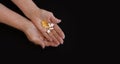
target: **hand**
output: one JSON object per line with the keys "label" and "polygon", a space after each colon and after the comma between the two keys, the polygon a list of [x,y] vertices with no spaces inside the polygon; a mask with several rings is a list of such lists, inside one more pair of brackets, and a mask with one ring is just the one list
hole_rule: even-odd
{"label": "hand", "polygon": [[32,13],[33,14],[28,16],[32,16],[30,18],[33,23],[37,28],[40,32],[41,30],[41,34],[42,33],[45,38],[46,36],[46,39],[52,42],[52,40],[58,44],[61,43],[61,44],[63,43],[58,40],[65,39],[63,38],[65,37],[63,32],[56,24],[55,27],[54,26],[55,29],[50,32],[52,33],[47,34],[49,33],[45,33],[48,31],[44,28],[43,29],[41,22],[44,21],[42,20],[47,21],[51,23],[58,23],[56,22],[61,20],[56,19],[51,12],[46,11],[46,10],[45,10],[40,9],[36,10],[36,12]]}
{"label": "hand", "polygon": [[[37,28],[43,35],[46,39],[52,42],[55,42],[57,44],[61,43],[62,44],[64,43],[60,41],[63,39],[65,38],[63,37],[65,37],[63,32],[58,26],[57,24],[56,26],[55,22],[56,21],[61,21],[57,19],[56,20],[52,13],[45,10],[39,9],[37,10],[35,10],[37,11],[31,14],[33,15],[28,15],[32,17],[30,17],[31,19],[31,20],[33,23]],[[52,33],[47,33],[47,29],[46,29],[43,27],[41,22],[43,21],[41,20],[47,21],[51,23],[51,22],[55,24],[55,25],[54,27],[55,29],[50,32]]]}
{"label": "hand", "polygon": [[[44,38],[42,34],[41,35],[40,31],[38,31],[36,27],[35,27],[33,23],[28,20],[20,15],[12,11],[1,4],[0,5],[0,13],[1,11],[0,18],[0,22],[8,25],[18,29],[24,32],[30,41],[34,42],[36,44],[40,45],[44,48],[46,46],[58,46],[59,44],[60,43],[56,44],[56,43],[52,41],[52,42],[46,40],[46,38]],[[61,35],[62,32],[60,28],[55,24],[54,28],[58,34],[60,33]],[[55,35],[59,42],[63,42],[63,39],[60,39],[58,35],[57,36],[54,30],[52,30],[53,34]]]}
{"label": "hand", "polygon": [[[31,22],[29,22],[28,26],[27,24],[28,28],[24,29],[23,31],[26,35],[28,39],[32,42],[33,42],[38,45],[39,45],[43,48],[45,48],[45,46],[51,46],[55,47],[59,45],[60,44],[57,44],[54,42],[47,41],[43,36]],[[63,43],[63,40],[61,39],[58,40]],[[57,34],[56,37],[59,37]],[[56,26],[57,28],[57,25]],[[59,30],[59,29],[58,28],[58,30]]]}
{"label": "hand", "polygon": [[[46,39],[52,42],[53,41],[57,42],[55,43],[61,43],[57,41],[59,40],[57,39],[61,39],[59,38],[64,39],[65,35],[64,34],[58,26],[55,26],[55,30],[51,31],[51,33],[47,34],[49,33],[46,33],[47,30],[46,29],[42,27],[41,22],[44,21],[50,22],[53,23],[58,23],[62,21],[58,19],[53,15],[54,14],[50,12],[39,8],[31,1],[33,0],[12,0],[23,12],[33,23],[36,27],[42,34]],[[59,35],[60,38],[57,37],[53,34],[55,34]]]}

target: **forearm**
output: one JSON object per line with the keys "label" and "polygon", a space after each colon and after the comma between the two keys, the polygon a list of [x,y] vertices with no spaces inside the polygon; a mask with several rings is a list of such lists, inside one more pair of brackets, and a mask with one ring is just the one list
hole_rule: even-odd
{"label": "forearm", "polygon": [[16,4],[22,11],[28,18],[33,15],[29,15],[35,13],[36,9],[38,9],[38,8],[35,3],[31,0],[12,0],[12,2]]}
{"label": "forearm", "polygon": [[5,5],[0,4],[0,23],[3,23],[18,29],[22,31],[26,29],[27,27],[28,24],[29,26],[29,22],[25,22],[28,20],[23,19],[23,17],[9,9],[4,6]]}

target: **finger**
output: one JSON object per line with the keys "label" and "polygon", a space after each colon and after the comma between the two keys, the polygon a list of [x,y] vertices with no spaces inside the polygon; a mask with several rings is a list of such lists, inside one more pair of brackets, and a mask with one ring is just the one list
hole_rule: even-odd
{"label": "finger", "polygon": [[65,37],[64,33],[60,27],[56,24],[55,23],[54,29],[59,35],[61,37],[64,39]]}
{"label": "finger", "polygon": [[62,44],[63,44],[63,39],[59,36],[55,30],[52,30],[52,32],[56,39]]}
{"label": "finger", "polygon": [[41,45],[41,46],[44,50],[45,46],[44,41],[40,40],[39,39],[39,43],[38,41],[39,45]]}
{"label": "finger", "polygon": [[[41,39],[42,39],[45,47],[48,46],[46,47],[51,46],[51,43],[46,42],[48,41],[45,37],[44,37],[42,33],[40,32],[39,34]],[[44,48],[43,46],[42,48]],[[49,41],[49,42],[50,42],[51,41]]]}
{"label": "finger", "polygon": [[[43,34],[39,31],[38,30],[36,31],[38,33],[38,35],[35,35],[39,37],[39,40],[38,40],[39,41],[39,44],[38,45],[41,45],[42,48],[45,48],[45,42],[44,42],[45,37],[43,36]],[[40,41],[39,40],[40,40]]]}
{"label": "finger", "polygon": [[53,43],[58,44],[59,44],[59,42],[55,37],[51,31],[49,34],[49,36],[53,39]]}
{"label": "finger", "polygon": [[45,44],[43,42],[43,38],[41,37],[40,36],[39,32],[35,31],[36,32],[32,31],[34,32],[30,31],[32,32],[25,32],[26,35],[29,40],[30,41],[38,45],[41,45],[42,48],[46,47],[45,46]]}
{"label": "finger", "polygon": [[43,48],[45,48],[45,45],[42,39],[41,38],[33,37],[31,38],[33,39],[29,39],[37,45],[39,45]]}
{"label": "finger", "polygon": [[54,40],[44,31],[41,31],[41,32],[47,40],[52,41]]}
{"label": "finger", "polygon": [[46,41],[44,41],[46,47],[51,46],[49,45],[51,44]]}
{"label": "finger", "polygon": [[42,38],[39,36],[40,37],[32,40],[38,45],[41,45],[42,48],[45,48],[45,45]]}
{"label": "finger", "polygon": [[61,20],[56,18],[52,15],[50,19],[53,23],[60,23],[61,21]]}
{"label": "finger", "polygon": [[49,47],[47,46],[57,47],[59,45],[49,41],[43,41],[45,42],[45,46]]}

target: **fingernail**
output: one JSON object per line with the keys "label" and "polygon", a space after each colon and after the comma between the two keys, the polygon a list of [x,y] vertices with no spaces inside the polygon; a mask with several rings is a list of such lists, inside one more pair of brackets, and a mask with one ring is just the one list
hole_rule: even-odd
{"label": "fingernail", "polygon": [[59,45],[58,44],[53,47],[58,47]]}
{"label": "fingernail", "polygon": [[61,43],[62,45],[64,41],[62,41]]}
{"label": "fingernail", "polygon": [[65,35],[61,38],[65,39]]}
{"label": "fingernail", "polygon": [[45,46],[42,46],[43,49],[45,49]]}
{"label": "fingernail", "polygon": [[60,18],[59,20],[58,18],[58,22],[61,22]]}

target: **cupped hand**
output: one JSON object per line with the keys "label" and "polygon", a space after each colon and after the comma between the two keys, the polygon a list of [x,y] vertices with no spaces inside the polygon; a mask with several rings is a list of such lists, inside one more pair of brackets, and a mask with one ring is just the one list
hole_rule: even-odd
{"label": "cupped hand", "polygon": [[[61,31],[61,29],[57,27],[59,26],[55,25],[55,29],[58,31],[52,30],[53,34],[55,37],[52,36],[51,38],[56,38],[54,42],[53,40],[52,42],[47,40],[45,37],[44,39],[44,37],[40,31],[34,26],[35,25],[31,23],[31,21],[27,28],[23,31],[26,35],[29,40],[34,43],[41,46],[43,48],[45,48],[47,46],[51,46],[55,47],[59,45],[60,45],[60,43],[56,43],[56,42],[60,42],[63,43],[63,39],[57,34],[55,33],[60,33]],[[57,40],[56,41],[56,39],[57,39]]]}
{"label": "cupped hand", "polygon": [[[50,12],[42,9],[38,9],[34,12],[29,14],[31,15],[28,16],[33,23],[37,28],[43,35],[46,39],[52,42],[54,41],[55,43],[59,44],[59,43],[63,44],[64,43],[60,41],[65,38],[65,36],[63,32],[57,24],[57,23],[61,21],[61,20],[58,19],[54,17],[54,15]],[[55,24],[54,29],[55,30],[53,30],[49,33],[47,33],[47,29],[45,29],[42,25],[42,21],[47,21],[49,23],[54,23]]]}
{"label": "cupped hand", "polygon": [[[50,12],[46,10],[44,10],[38,7],[37,6],[32,0],[10,0],[15,3],[25,15],[31,22],[32,20],[32,22],[34,25],[43,36],[44,38],[45,36],[46,40],[53,42],[57,43],[55,44],[60,44],[61,43],[62,45],[62,41],[65,37],[65,36],[63,32],[57,24],[57,23],[61,22],[61,20],[55,17],[52,12]],[[48,33],[47,34],[47,29],[43,27],[41,23],[43,22],[41,21],[45,21],[49,23],[53,23],[56,25],[53,27],[54,29],[50,31],[52,32]]]}

